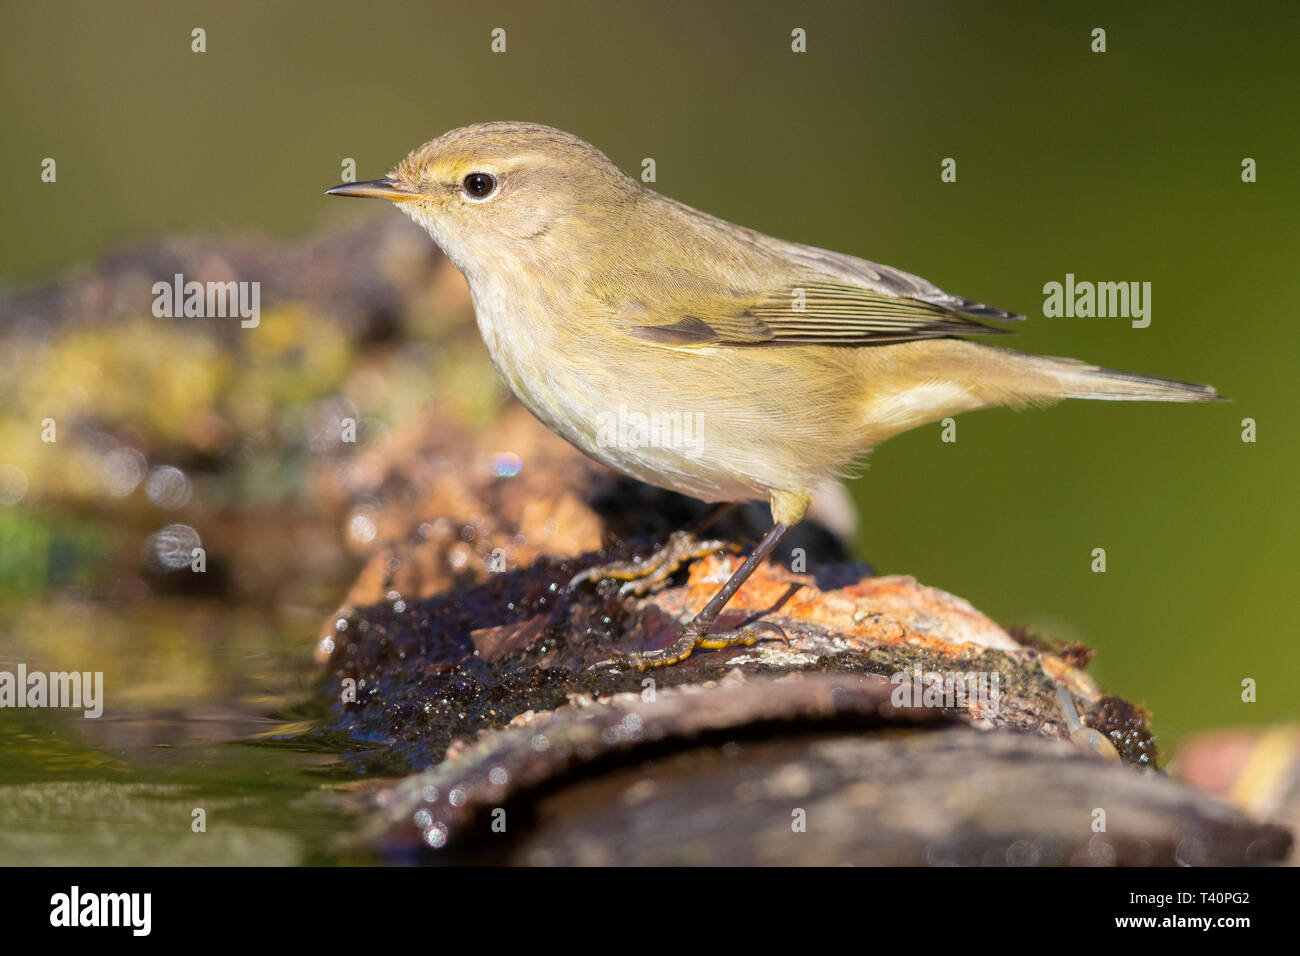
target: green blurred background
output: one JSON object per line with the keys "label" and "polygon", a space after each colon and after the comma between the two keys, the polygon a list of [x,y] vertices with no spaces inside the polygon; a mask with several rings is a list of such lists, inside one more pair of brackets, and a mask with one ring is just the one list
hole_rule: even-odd
{"label": "green blurred background", "polygon": [[[46,283],[122,245],[183,233],[302,237],[354,215],[394,216],[392,209],[349,209],[320,195],[352,157],[360,179],[378,176],[412,148],[454,126],[491,119],[524,119],[558,126],[591,140],[633,176],[653,156],[659,192],[761,231],[899,266],[960,294],[1027,314],[1015,347],[1216,386],[1236,402],[1212,407],[1071,403],[1038,413],[986,412],[959,419],[956,444],[943,444],[934,425],[883,445],[853,490],[860,505],[859,551],[883,572],[906,573],[965,597],[993,618],[1099,648],[1091,670],[1105,689],[1150,706],[1163,750],[1196,729],[1294,717],[1300,658],[1295,649],[1296,434],[1297,166],[1295,3],[1259,4],[759,3],[695,3],[191,3],[6,5],[1,16],[0,274],[8,291]],[[1044,319],[1042,286],[1070,272],[1080,279],[1152,282],[1153,322],[1144,330],[1119,319]],[[40,183],[40,161],[57,158],[58,184]],[[1242,679],[1258,680],[1258,703],[1241,703]],[[940,182],[942,158],[957,159],[957,183]],[[1091,573],[1091,549],[1106,548],[1108,572]],[[492,28],[507,30],[507,53],[489,51]],[[1241,182],[1242,158],[1258,161],[1258,183]],[[207,30],[207,53],[190,52],[192,28]],[[807,53],[790,52],[792,28],[807,30]],[[1090,52],[1092,28],[1107,29],[1107,52]],[[1240,440],[1244,417],[1258,421],[1258,443]]]}

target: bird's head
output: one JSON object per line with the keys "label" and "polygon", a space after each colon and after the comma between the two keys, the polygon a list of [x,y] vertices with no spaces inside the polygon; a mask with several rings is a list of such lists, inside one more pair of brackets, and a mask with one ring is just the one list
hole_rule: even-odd
{"label": "bird's head", "polygon": [[549,127],[521,122],[492,122],[457,128],[414,150],[383,179],[338,185],[326,192],[330,195],[385,199],[394,202],[426,230],[462,270],[471,271],[493,257],[509,257],[549,232],[575,226],[585,230],[595,223],[617,223],[621,214],[629,208],[641,187],[617,168],[604,154],[577,136]]}

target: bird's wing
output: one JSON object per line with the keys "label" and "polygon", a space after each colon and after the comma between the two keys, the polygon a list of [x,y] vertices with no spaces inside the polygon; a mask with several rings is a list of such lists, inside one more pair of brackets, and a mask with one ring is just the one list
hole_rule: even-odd
{"label": "bird's wing", "polygon": [[686,301],[659,303],[651,314],[625,321],[625,331],[642,340],[670,347],[721,345],[802,345],[815,344],[861,346],[904,342],[957,335],[998,334],[1010,331],[982,325],[963,313],[989,308],[961,298],[963,314],[930,301],[897,295],[835,281],[819,280],[751,296],[691,297]]}
{"label": "bird's wing", "polygon": [[[975,319],[1020,320],[1022,316],[945,292],[922,278],[900,270],[823,249],[782,241],[746,230],[751,268],[729,272],[724,285],[719,276],[702,274],[697,268],[680,268],[665,280],[650,283],[662,293],[650,304],[638,298],[633,309],[614,308],[622,318],[625,331],[643,340],[674,348],[719,345],[875,345],[957,335],[998,334],[1008,331],[983,325]],[[603,290],[638,288],[637,277],[623,276],[624,282],[610,282]],[[760,263],[770,264],[770,276],[790,277],[781,282],[739,278],[765,274]],[[710,225],[715,220],[692,213]],[[736,226],[726,240],[733,244]],[[725,252],[734,252],[734,246],[723,246]]]}
{"label": "bird's wing", "polygon": [[975,318],[1002,321],[1022,321],[1024,316],[946,292],[923,278],[898,269],[832,251],[781,241],[779,251],[783,258],[794,262],[813,273],[822,273],[865,291],[882,293],[888,296],[914,300],[919,303],[938,307],[942,312]]}

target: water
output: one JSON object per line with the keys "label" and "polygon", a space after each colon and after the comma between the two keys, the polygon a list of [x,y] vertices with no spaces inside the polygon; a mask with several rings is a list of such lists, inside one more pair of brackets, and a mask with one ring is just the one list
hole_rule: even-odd
{"label": "water", "polygon": [[[149,865],[153,864],[280,865],[364,861],[364,857],[336,845],[337,836],[349,830],[349,820],[338,805],[338,790],[357,775],[339,759],[344,744],[310,737],[310,687],[316,668],[304,644],[241,628],[236,638],[229,629],[200,655],[171,658],[160,646],[142,647],[128,657],[113,656],[111,636],[105,653],[88,653],[86,667],[104,668],[105,694],[111,702],[99,719],[87,719],[78,711],[48,709],[6,709],[0,722],[0,865]],[[107,622],[112,610],[94,609],[91,633],[106,637],[116,625],[149,641],[149,634],[175,634],[183,642],[188,607],[169,620],[165,606]],[[31,670],[58,655],[56,636],[47,643],[47,652],[25,655]],[[213,628],[219,632],[232,623],[211,608]],[[7,650],[0,669],[15,671],[17,662]],[[124,707],[120,701],[134,699],[142,705]]]}

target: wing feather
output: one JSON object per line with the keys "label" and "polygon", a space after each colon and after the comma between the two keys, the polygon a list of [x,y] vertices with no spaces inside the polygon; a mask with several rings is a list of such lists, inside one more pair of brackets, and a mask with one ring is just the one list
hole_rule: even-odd
{"label": "wing feather", "polygon": [[[1010,331],[981,324],[977,319],[1015,322],[1023,316],[943,291],[928,281],[901,270],[819,248],[783,241],[732,225],[653,193],[664,234],[657,238],[654,272],[641,263],[595,276],[587,291],[623,320],[625,329],[640,339],[673,348],[730,345],[754,346],[815,344],[865,346],[950,336],[1000,334]],[[787,285],[763,285],[763,277],[789,277]],[[644,289],[656,289],[658,296],[649,302]],[[715,268],[702,269],[701,262],[716,262]]]}
{"label": "wing feather", "polygon": [[[902,297],[859,286],[832,281],[812,280],[800,286],[755,297],[728,297],[707,308],[693,314],[660,323],[638,323],[629,330],[643,340],[673,347],[713,345],[874,345],[956,335],[1001,334],[1008,331],[987,326],[936,302]],[[968,310],[985,307],[962,298]]]}

